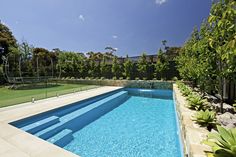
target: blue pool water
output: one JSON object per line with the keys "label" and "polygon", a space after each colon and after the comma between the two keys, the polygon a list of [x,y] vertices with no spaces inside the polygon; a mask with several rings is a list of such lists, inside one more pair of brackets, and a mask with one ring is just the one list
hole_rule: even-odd
{"label": "blue pool water", "polygon": [[15,126],[57,145],[82,157],[93,157],[97,156],[102,157],[170,157],[182,157],[182,150],[177,123],[175,108],[172,96],[172,91],[166,90],[153,90],[131,89],[125,89],[112,93],[96,98],[96,101],[93,99],[80,103],[74,105],[70,107],[63,108],[45,113],[36,117],[31,117],[11,124]]}
{"label": "blue pool water", "polygon": [[64,147],[64,148],[77,154],[83,157],[91,157],[95,156],[104,157],[126,157],[127,155],[130,157],[150,157],[154,156],[159,157],[180,157],[180,147],[177,133],[175,117],[175,113],[172,100],[157,99],[133,96],[131,96],[128,100],[112,111],[108,113],[94,122],[73,134],[74,140]]}

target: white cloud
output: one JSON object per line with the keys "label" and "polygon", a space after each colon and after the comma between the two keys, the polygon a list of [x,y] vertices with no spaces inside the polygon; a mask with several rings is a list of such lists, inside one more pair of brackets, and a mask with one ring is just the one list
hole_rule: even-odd
{"label": "white cloud", "polygon": [[119,37],[117,35],[113,35],[112,37],[113,39],[117,39]]}
{"label": "white cloud", "polygon": [[79,15],[79,18],[81,21],[85,21],[85,19],[83,15]]}
{"label": "white cloud", "polygon": [[155,3],[159,5],[161,5],[166,2],[168,1],[166,0],[155,0]]}

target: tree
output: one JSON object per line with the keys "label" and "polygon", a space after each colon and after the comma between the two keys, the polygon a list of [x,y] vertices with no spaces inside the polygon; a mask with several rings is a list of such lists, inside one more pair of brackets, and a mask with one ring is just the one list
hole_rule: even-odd
{"label": "tree", "polygon": [[80,59],[78,64],[80,64],[78,66],[79,76],[76,77],[85,78],[87,75],[88,77],[88,70],[89,72],[88,66],[89,68],[88,64],[88,60],[84,55],[80,55]]}
{"label": "tree", "polygon": [[138,65],[137,65],[140,78],[145,79],[147,79],[147,75],[148,67],[147,57],[146,53],[143,53],[139,59],[138,61]]}
{"label": "tree", "polygon": [[[177,57],[178,70],[179,70],[181,76],[185,79],[197,83],[202,91],[206,91],[210,88],[218,92],[221,97],[221,113],[223,110],[223,99],[225,80],[235,81],[236,75],[236,35],[236,24],[235,26],[236,12],[235,10],[236,6],[236,2],[233,0],[221,0],[213,3],[208,20],[202,23],[199,33],[195,28],[190,38],[184,45],[181,50],[179,57]],[[217,82],[219,85],[218,87]]]}
{"label": "tree", "polygon": [[119,65],[118,58],[119,57],[115,56],[113,57],[112,68],[112,72],[114,77],[119,78],[121,74],[121,66]]}
{"label": "tree", "polygon": [[221,1],[214,3],[212,6],[210,14],[208,21],[211,27],[212,28],[208,39],[210,47],[216,52],[217,68],[217,73],[219,80],[219,89],[221,97],[221,112],[223,112],[223,101],[224,87],[224,83],[225,79],[231,80],[235,79],[236,67],[236,48],[235,50],[236,44],[236,24],[235,26],[236,12],[235,10],[236,6],[236,1],[234,0],[221,0]]}
{"label": "tree", "polygon": [[114,52],[117,51],[117,48],[114,48],[110,46],[108,46],[104,49],[106,50],[110,50],[108,51],[113,55]]}
{"label": "tree", "polygon": [[105,58],[107,58],[104,54],[103,59],[104,60],[102,60],[100,68],[101,68],[101,73],[102,77],[107,78],[111,77],[110,76],[111,70],[111,65],[110,67],[107,63],[107,59]]}
{"label": "tree", "polygon": [[181,77],[186,80],[191,81],[195,84],[197,83],[197,79],[196,68],[195,69],[197,62],[198,64],[198,59],[195,57],[198,55],[194,49],[193,50],[193,46],[199,39],[199,34],[197,28],[195,27],[191,35],[191,36],[184,45],[181,49],[180,51],[180,55],[176,58],[177,66],[179,72]]}
{"label": "tree", "polygon": [[85,77],[86,73],[87,70],[88,72],[88,69],[86,69],[86,61],[83,55],[79,54],[81,53],[69,52],[64,51],[60,53],[59,54],[58,59],[58,63],[61,69],[62,75],[64,77],[75,77],[79,78],[81,77]]}
{"label": "tree", "polygon": [[167,50],[167,45],[166,47],[167,40],[163,40],[162,43],[163,47],[164,45],[164,50]]}
{"label": "tree", "polygon": [[34,71],[32,63],[33,63],[32,60],[33,46],[28,44],[25,40],[23,43],[22,41],[22,43],[18,45],[19,52],[21,59],[20,58],[21,64],[21,68],[23,78],[24,77],[30,77],[34,76]]}
{"label": "tree", "polygon": [[13,48],[17,48],[17,42],[15,38],[9,28],[5,25],[1,23],[1,20],[0,23],[0,48],[3,48],[3,53],[0,52],[0,66],[2,63],[2,56],[5,56],[13,50],[15,49]]}
{"label": "tree", "polygon": [[103,58],[104,55],[100,52],[95,53],[93,52],[88,52],[87,55],[89,56],[88,60],[90,69],[89,67],[89,75],[94,78],[102,76],[101,75],[101,62]]}
{"label": "tree", "polygon": [[126,57],[126,59],[124,63],[124,76],[128,79],[132,79],[133,75],[132,77],[133,73],[133,69],[134,65],[132,61],[128,58],[128,54]]}
{"label": "tree", "polygon": [[168,71],[168,67],[169,63],[167,57],[163,52],[162,49],[159,49],[159,51],[157,55],[157,60],[155,66],[155,71],[157,76],[159,73],[162,80],[165,76],[163,75],[166,71],[167,69]]}
{"label": "tree", "polygon": [[19,45],[19,50],[21,55],[23,59],[27,59],[32,56],[33,50],[34,49],[32,45],[30,45],[25,41],[20,44]]}

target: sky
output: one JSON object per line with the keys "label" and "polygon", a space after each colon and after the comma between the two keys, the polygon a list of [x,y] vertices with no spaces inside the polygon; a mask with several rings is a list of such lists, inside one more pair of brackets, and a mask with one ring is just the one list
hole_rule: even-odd
{"label": "sky", "polygon": [[127,55],[132,56],[139,55],[144,52],[148,54],[156,54],[159,48],[162,47],[161,40],[167,40],[167,46],[181,46],[187,39],[195,26],[199,27],[203,20],[208,17],[211,5],[211,0],[19,0],[0,0],[0,20],[10,28],[18,42],[26,41],[36,47],[41,47],[49,49],[58,48],[62,50],[81,52],[89,52],[87,51],[101,52],[105,52],[105,47],[110,46],[119,49],[114,53],[121,57]]}

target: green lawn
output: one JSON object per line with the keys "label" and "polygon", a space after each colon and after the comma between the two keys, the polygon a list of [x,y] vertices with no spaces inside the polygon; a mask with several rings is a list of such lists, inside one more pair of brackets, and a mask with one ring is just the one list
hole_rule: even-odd
{"label": "green lawn", "polygon": [[52,97],[57,95],[57,94],[61,95],[79,91],[89,89],[94,88],[97,86],[90,85],[70,84],[52,84],[47,86],[47,88],[45,88],[45,84],[40,84],[42,85],[34,85],[23,87],[19,89],[9,89],[5,87],[0,87],[0,108],[3,107],[9,106],[25,102],[28,102],[32,100],[32,96],[33,97],[35,98],[35,100],[43,99],[47,97]]}

